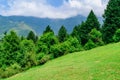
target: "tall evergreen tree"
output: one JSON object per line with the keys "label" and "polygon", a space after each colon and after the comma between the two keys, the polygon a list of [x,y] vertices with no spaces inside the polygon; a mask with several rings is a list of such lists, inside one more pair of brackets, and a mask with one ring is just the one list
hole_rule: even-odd
{"label": "tall evergreen tree", "polygon": [[92,9],[89,14],[85,23],[86,28],[87,27],[89,33],[92,29],[97,28],[95,29],[100,30],[100,24],[96,16],[93,11]]}
{"label": "tall evergreen tree", "polygon": [[112,38],[115,32],[119,27],[120,29],[120,0],[109,0],[109,2],[105,11],[104,16],[103,14],[104,20],[104,24],[102,30],[103,35],[103,39],[105,43],[109,43],[113,41],[113,38]]}
{"label": "tall evergreen tree", "polygon": [[88,35],[92,29],[97,28],[95,29],[100,30],[100,24],[96,16],[92,10],[91,10],[88,16],[86,21],[84,23],[83,21],[80,28],[81,38],[82,44],[84,45],[89,39]]}
{"label": "tall evergreen tree", "polygon": [[59,42],[64,42],[66,40],[67,36],[67,31],[65,27],[63,26],[62,25],[58,32],[58,36]]}
{"label": "tall evergreen tree", "polygon": [[37,37],[34,33],[33,31],[30,31],[27,37],[28,40],[33,40],[34,44],[37,40]]}
{"label": "tall evergreen tree", "polygon": [[54,32],[49,25],[48,25],[45,30],[44,32],[43,30],[43,34],[50,32],[53,32],[54,34]]}
{"label": "tall evergreen tree", "polygon": [[74,37],[78,36],[78,27],[76,25],[73,29],[72,33],[71,34],[72,37]]}
{"label": "tall evergreen tree", "polygon": [[81,41],[79,33],[79,27],[77,26],[76,25],[73,29],[73,30],[71,34],[72,37],[76,37],[79,42],[81,43]]}

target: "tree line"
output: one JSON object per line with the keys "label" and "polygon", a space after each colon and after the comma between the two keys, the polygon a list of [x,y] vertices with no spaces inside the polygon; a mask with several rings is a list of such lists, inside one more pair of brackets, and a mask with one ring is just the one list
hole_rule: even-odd
{"label": "tree line", "polygon": [[34,66],[41,65],[42,65],[47,62],[47,61],[61,56],[66,54],[80,51],[87,50],[100,46],[105,45],[109,43],[115,42],[119,42],[120,40],[120,0],[109,0],[109,2],[103,16],[104,20],[103,25],[100,25],[100,24],[93,10],[91,10],[86,20],[79,25],[76,25],[73,29],[73,31],[69,34],[68,35],[67,30],[64,26],[64,25],[60,28],[57,35],[56,35],[49,25],[46,28],[42,35],[40,36],[35,35],[33,31],[30,31],[27,37],[17,35],[16,32],[12,31],[9,33],[5,33],[3,38],[0,41],[0,78],[5,78],[13,75],[22,71],[24,71]]}

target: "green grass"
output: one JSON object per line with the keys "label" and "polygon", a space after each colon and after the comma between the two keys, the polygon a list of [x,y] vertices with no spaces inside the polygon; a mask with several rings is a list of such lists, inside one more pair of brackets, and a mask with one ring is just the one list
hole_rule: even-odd
{"label": "green grass", "polygon": [[53,60],[46,63],[45,65],[32,68],[26,71],[13,76],[4,80],[120,80],[120,43],[115,43],[117,44],[110,44],[106,46],[96,48],[88,51],[78,52],[66,55]]}

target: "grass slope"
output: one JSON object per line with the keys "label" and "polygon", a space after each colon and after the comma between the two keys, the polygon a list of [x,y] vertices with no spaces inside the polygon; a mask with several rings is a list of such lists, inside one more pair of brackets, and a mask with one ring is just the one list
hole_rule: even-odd
{"label": "grass slope", "polygon": [[78,52],[71,54],[66,55],[62,57],[55,59],[46,63],[45,65],[32,68],[25,72],[23,72],[21,73],[4,80],[120,80],[120,43],[115,43],[117,44],[110,44],[106,46],[96,48],[88,51]]}

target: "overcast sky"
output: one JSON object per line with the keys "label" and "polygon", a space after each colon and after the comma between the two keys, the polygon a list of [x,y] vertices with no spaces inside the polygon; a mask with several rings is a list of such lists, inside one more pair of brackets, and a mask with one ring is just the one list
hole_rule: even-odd
{"label": "overcast sky", "polygon": [[87,16],[91,9],[93,9],[96,15],[98,16],[102,16],[103,12],[104,14],[104,9],[105,9],[108,2],[108,0],[0,0],[0,15],[8,16],[13,15],[31,16],[32,16],[44,18],[66,18],[74,16],[79,15]]}

